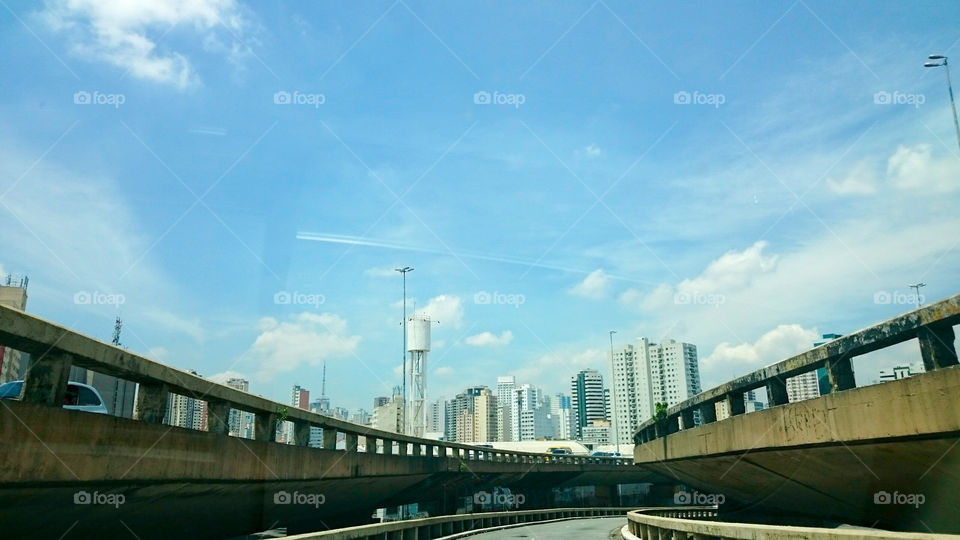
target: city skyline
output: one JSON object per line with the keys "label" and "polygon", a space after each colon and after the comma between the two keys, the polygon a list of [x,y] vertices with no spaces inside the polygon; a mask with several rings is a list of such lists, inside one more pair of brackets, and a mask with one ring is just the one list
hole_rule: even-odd
{"label": "city skyline", "polygon": [[[505,372],[560,392],[570,371],[609,368],[608,330],[618,329],[616,347],[642,336],[699,344],[704,389],[800,351],[825,331],[846,333],[912,308],[910,284],[924,282],[927,301],[948,296],[960,255],[954,245],[958,191],[953,126],[942,75],[921,66],[931,51],[950,55],[960,5],[884,5],[846,11],[828,2],[693,10],[683,25],[661,34],[652,21],[677,19],[672,5],[557,5],[546,23],[536,7],[302,6],[296,11],[226,1],[210,8],[230,29],[209,23],[198,10],[178,13],[169,22],[148,9],[131,19],[106,17],[91,4],[41,4],[14,0],[2,22],[9,80],[1,105],[0,186],[9,230],[0,239],[0,272],[31,276],[30,312],[106,340],[119,312],[129,349],[181,369],[195,369],[219,380],[244,377],[258,393],[283,401],[292,383],[318,389],[320,365],[327,360],[331,400],[354,409],[400,382],[401,266],[409,265],[408,298],[411,311],[427,311],[435,321],[429,394],[454,396],[463,382]],[[157,46],[127,64],[95,36],[106,30]],[[903,363],[902,348],[881,353],[884,369]],[[882,40],[865,31],[889,27]],[[459,31],[465,13],[476,27]],[[171,23],[182,30],[159,38]]]}

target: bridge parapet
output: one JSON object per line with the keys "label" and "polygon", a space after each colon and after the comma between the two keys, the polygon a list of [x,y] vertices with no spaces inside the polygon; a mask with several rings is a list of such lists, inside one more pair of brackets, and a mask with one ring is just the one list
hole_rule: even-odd
{"label": "bridge parapet", "polygon": [[[294,407],[245,392],[164,364],[9,307],[0,306],[0,345],[30,353],[30,361],[24,380],[21,398],[24,402],[59,407],[63,402],[71,366],[77,366],[139,383],[134,417],[141,421],[154,424],[163,423],[170,392],[207,401],[207,424],[209,432],[229,435],[228,417],[231,409],[255,414],[254,440],[275,442],[276,426],[281,418],[294,423],[294,445],[308,447],[311,427],[321,428],[321,449],[336,450],[339,437],[344,441],[343,451],[391,454],[395,453],[415,459],[452,457],[467,461],[486,461],[541,464],[596,464],[623,466],[632,465],[633,459],[583,456],[559,456],[481,447],[466,444],[418,438],[371,428]],[[358,444],[362,438],[366,445]]]}
{"label": "bridge parapet", "polygon": [[665,419],[648,419],[640,425],[634,435],[634,444],[639,445],[681,430],[695,427],[695,413],[700,412],[701,423],[709,424],[716,421],[715,403],[726,402],[730,417],[745,414],[744,393],[761,388],[766,390],[770,407],[789,403],[786,387],[787,379],[823,368],[827,373],[832,393],[856,388],[852,363],[853,358],[916,338],[918,341],[925,371],[933,371],[958,364],[953,326],[960,323],[960,294],[948,298],[839,338],[782,361],[737,378],[695,396],[667,409]]}
{"label": "bridge parapet", "polygon": [[627,513],[628,523],[622,530],[624,540],[658,540],[663,538],[724,539],[741,539],[745,540],[802,538],[812,540],[826,540],[907,539],[927,540],[952,538],[960,539],[958,535],[904,533],[862,528],[838,528],[834,529],[811,527],[803,527],[725,522],[716,521],[717,515],[716,507],[692,507],[681,507],[644,508]]}

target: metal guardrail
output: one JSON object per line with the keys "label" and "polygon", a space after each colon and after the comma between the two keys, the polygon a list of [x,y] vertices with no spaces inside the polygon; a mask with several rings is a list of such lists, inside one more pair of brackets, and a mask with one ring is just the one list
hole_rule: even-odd
{"label": "metal guardrail", "polygon": [[568,508],[452,515],[368,525],[284,537],[288,540],[312,540],[316,539],[339,540],[371,540],[375,539],[418,540],[428,540],[450,536],[465,532],[505,526],[565,519],[601,517],[608,516],[624,516],[630,508],[614,508],[597,507],[593,508]]}
{"label": "metal guardrail", "polygon": [[862,528],[840,528],[836,529],[755,524],[716,521],[717,507],[701,506],[681,507],[644,508],[627,513],[627,525],[621,530],[625,540],[657,540],[668,538],[684,540],[722,539],[763,540],[801,539],[818,540],[891,539],[913,539],[922,540],[945,539],[960,539],[960,535],[904,533]]}
{"label": "metal guardrail", "polygon": [[725,401],[730,416],[745,414],[744,393],[764,387],[771,407],[790,403],[785,385],[788,378],[825,368],[827,373],[832,393],[856,388],[852,363],[853,358],[915,338],[919,341],[921,354],[926,371],[932,371],[958,364],[953,325],[960,323],[960,294],[951,297],[839,338],[777,363],[755,371],[697,395],[667,409],[665,419],[658,422],[653,418],[643,422],[634,434],[634,443],[638,445],[666,436],[682,429],[695,428],[695,412],[699,411],[701,423],[711,423],[717,421],[715,403]]}
{"label": "metal guardrail", "polygon": [[277,424],[283,410],[287,413],[284,419],[294,424],[294,445],[309,445],[311,427],[322,428],[322,449],[337,450],[338,434],[343,434],[344,452],[360,452],[359,438],[365,438],[365,453],[377,453],[379,440],[382,453],[441,458],[452,457],[460,459],[510,463],[562,465],[600,464],[610,466],[632,466],[632,459],[622,458],[542,454],[481,447],[459,443],[423,439],[375,429],[304,410],[242,391],[163,364],[10,307],[0,306],[0,345],[30,353],[30,363],[25,375],[21,399],[26,402],[58,407],[62,405],[71,366],[78,366],[139,383],[134,418],[147,423],[158,424],[163,423],[169,394],[175,393],[207,402],[207,424],[209,432],[229,435],[229,411],[236,410],[255,414],[254,440],[274,442]]}

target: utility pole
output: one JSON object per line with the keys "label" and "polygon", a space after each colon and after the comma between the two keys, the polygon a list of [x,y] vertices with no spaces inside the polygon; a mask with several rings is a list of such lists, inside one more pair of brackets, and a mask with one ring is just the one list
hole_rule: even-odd
{"label": "utility pole", "polygon": [[402,435],[406,430],[406,375],[407,339],[406,324],[407,320],[406,311],[406,274],[414,270],[412,267],[406,266],[401,268],[395,268],[395,271],[401,272],[403,279],[403,319],[402,323],[403,339],[403,349],[402,354],[403,358],[402,377],[402,401],[401,420],[399,428]]}
{"label": "utility pole", "polygon": [[926,283],[921,282],[908,286],[915,290],[916,309],[920,309],[922,303],[920,294],[919,289],[926,286]]}

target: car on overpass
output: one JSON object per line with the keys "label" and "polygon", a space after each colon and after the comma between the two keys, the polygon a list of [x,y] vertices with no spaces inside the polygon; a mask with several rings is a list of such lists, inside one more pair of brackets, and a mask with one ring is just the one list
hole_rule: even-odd
{"label": "car on overpass", "polygon": [[[109,414],[99,393],[94,387],[81,383],[72,381],[68,383],[64,398],[63,409],[77,410],[102,414]],[[10,399],[19,400],[22,390],[23,380],[5,383],[0,386],[0,399]]]}

